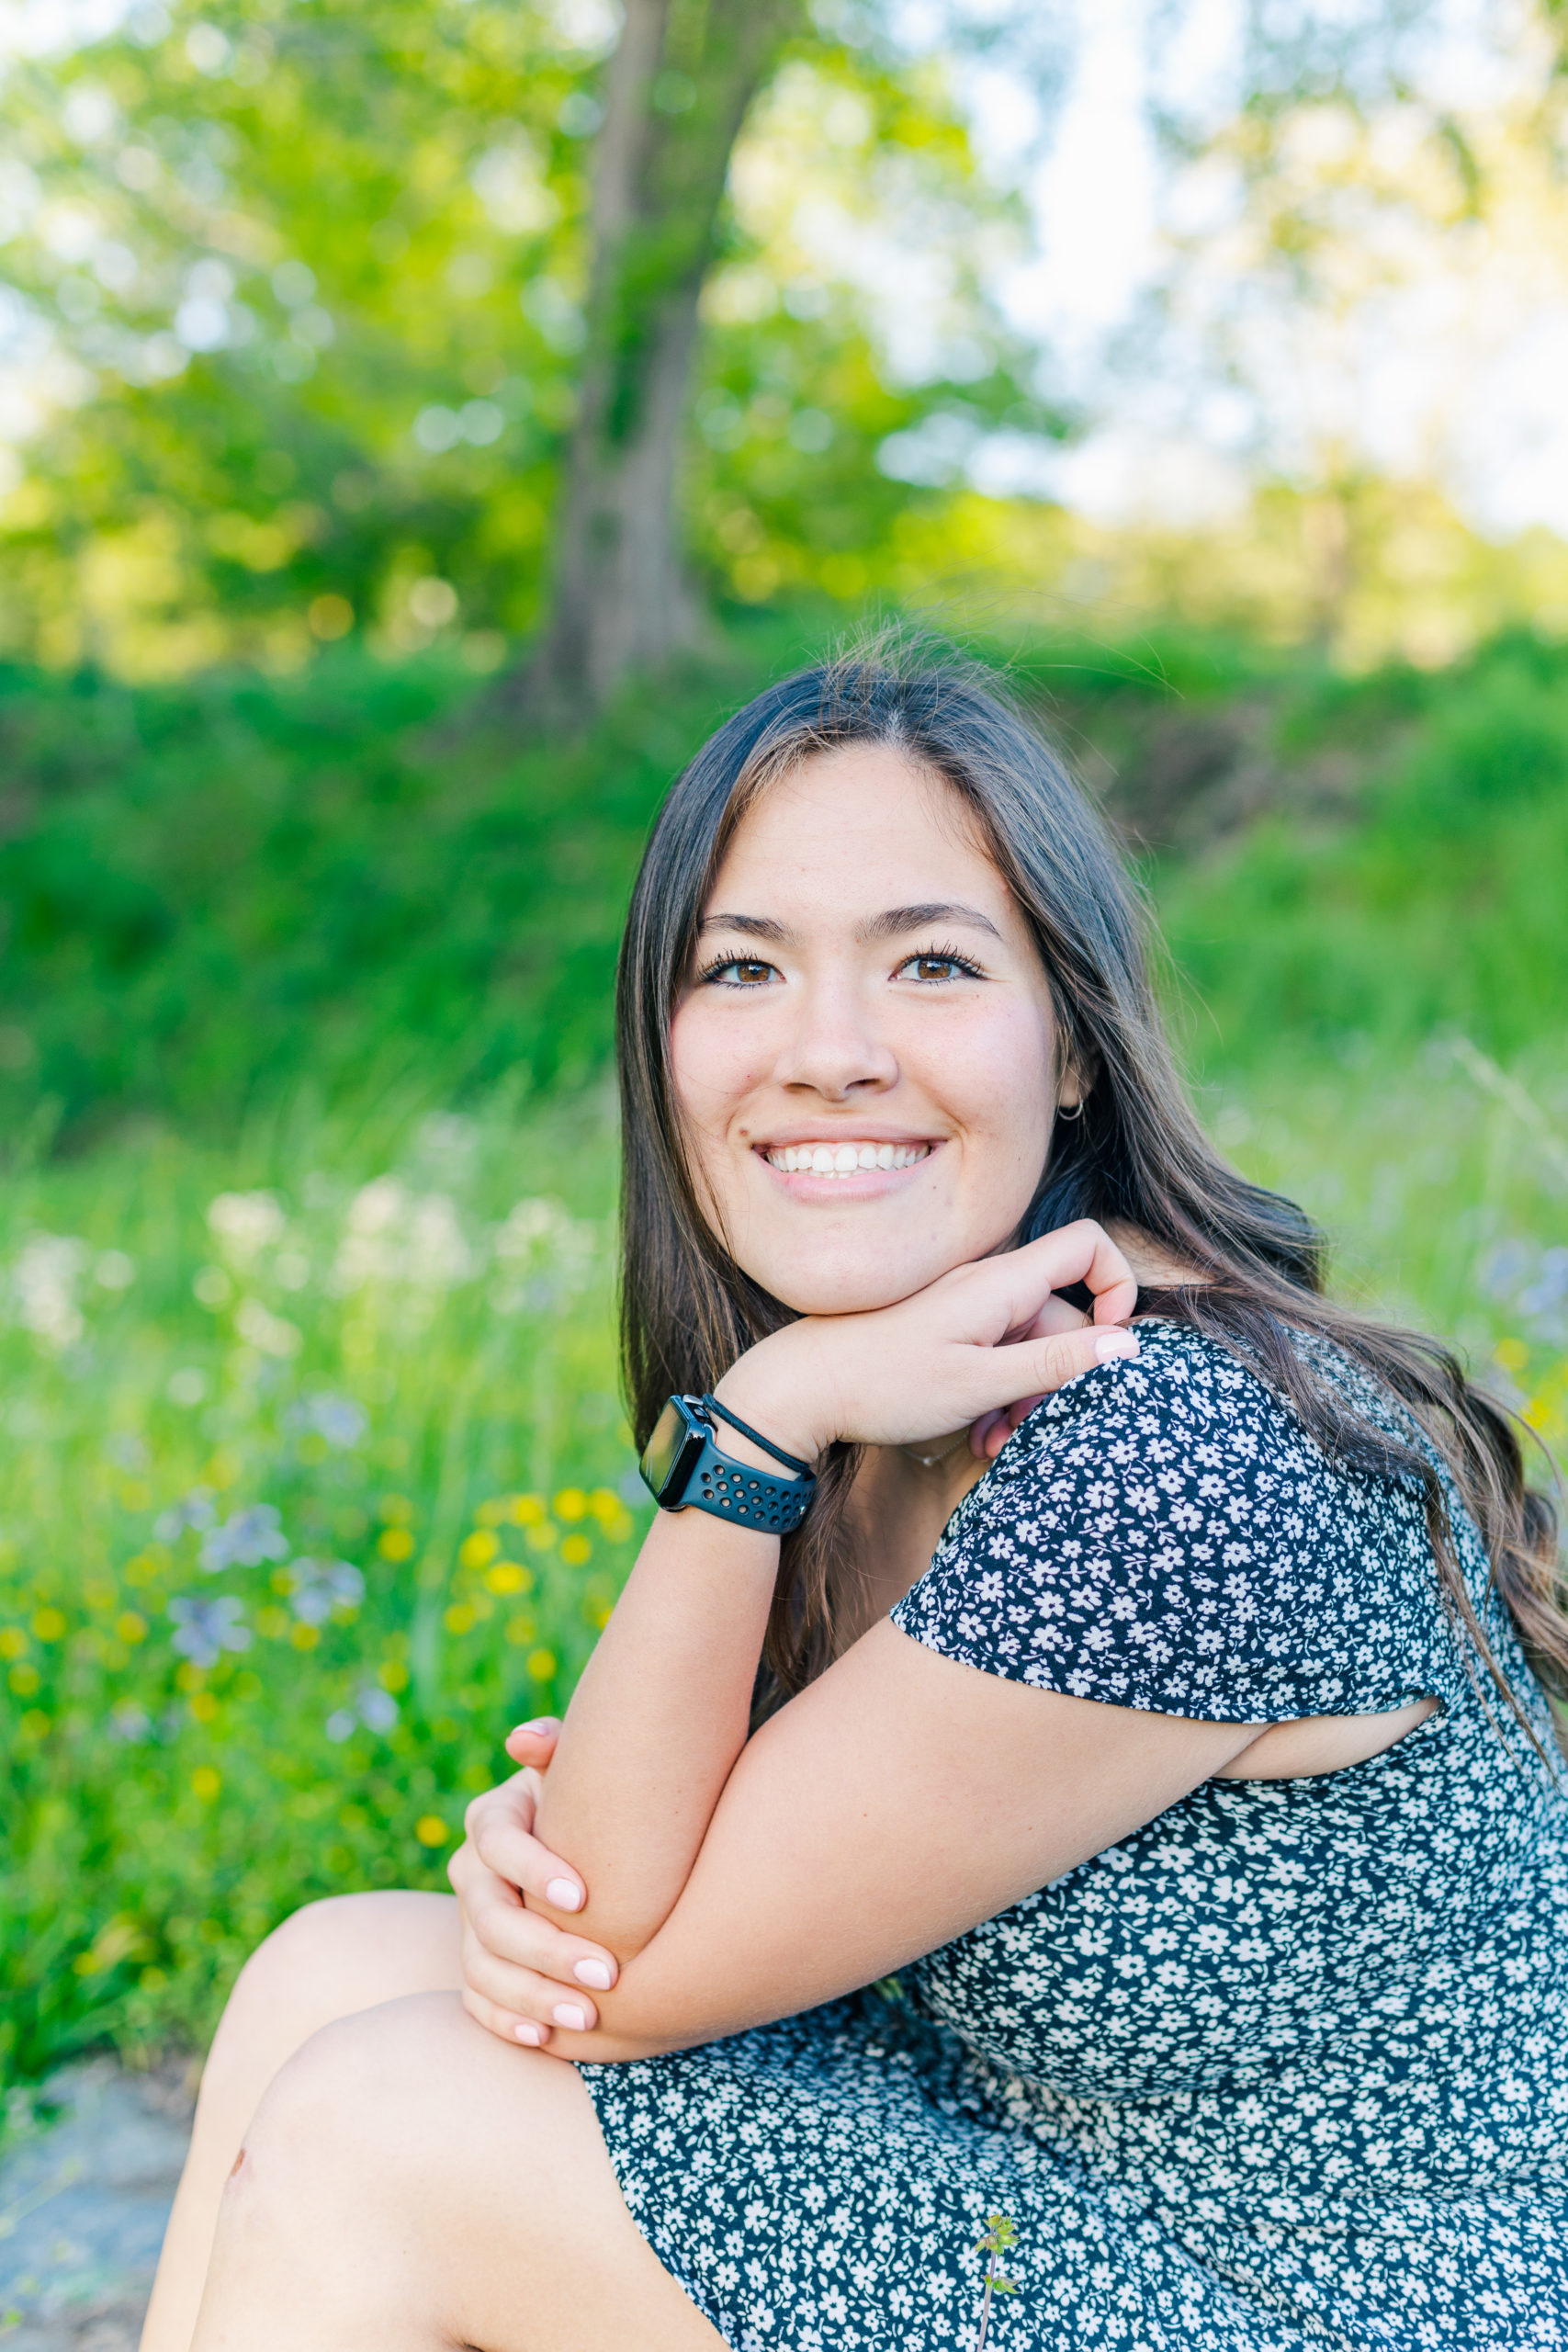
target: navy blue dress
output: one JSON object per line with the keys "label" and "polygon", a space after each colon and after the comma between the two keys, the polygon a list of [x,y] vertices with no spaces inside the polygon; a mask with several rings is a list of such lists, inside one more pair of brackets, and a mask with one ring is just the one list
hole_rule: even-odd
{"label": "navy blue dress", "polygon": [[[1222,1350],[1173,1322],[1141,1325],[1141,1356],[1086,1374],[1034,1412],[953,1515],[929,1571],[894,1613],[908,1635],[975,1668],[1048,1690],[1184,1717],[1258,1722],[1394,1709],[1430,1693],[1441,1709],[1391,1749],[1347,1770],[1291,1781],[1210,1781],[1128,1838],[905,1971],[897,2000],[868,1993],[690,2052],[583,2070],[627,2205],[657,2254],[734,2352],[968,2352],[977,2339],[986,2216],[1005,2211],[1018,2233],[1005,2267],[1019,2292],[992,2305],[995,2352],[1307,2352],[1568,2351],[1568,1809],[1445,1616],[1415,1487],[1332,1467],[1285,1404]],[[1545,1704],[1493,1599],[1479,1535],[1450,1494],[1457,1540],[1477,1611],[1550,1748]],[[1332,1350],[1312,1343],[1311,1361],[1367,1417],[1408,1438],[1401,1409]]]}

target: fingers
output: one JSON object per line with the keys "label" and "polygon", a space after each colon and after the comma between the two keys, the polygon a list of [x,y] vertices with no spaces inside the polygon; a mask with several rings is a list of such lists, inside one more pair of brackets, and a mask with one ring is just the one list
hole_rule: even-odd
{"label": "fingers", "polygon": [[466,1941],[483,1948],[499,1963],[523,1970],[553,1986],[554,2001],[569,1998],[581,2005],[587,1996],[612,1989],[619,1973],[615,1955],[600,1944],[570,1933],[541,1914],[526,1909],[515,1887],[489,1869],[468,1840],[451,1857],[447,1872],[459,1901]]}
{"label": "fingers", "polygon": [[1089,1327],[1079,1331],[1055,1335],[992,1350],[999,1387],[1017,1386],[1019,1419],[1038,1402],[1083,1373],[1109,1362],[1136,1357],[1140,1349],[1135,1333],[1118,1328]]}
{"label": "fingers", "polygon": [[466,1925],[499,1957],[534,1969],[562,1984],[604,1991],[615,1984],[619,1968],[614,1955],[605,1948],[560,1928],[544,1915],[526,1908],[513,1882],[491,1869],[469,1839],[450,1859],[447,1875],[458,1897]]}
{"label": "fingers", "polygon": [[1021,1397],[1003,1408],[983,1417],[971,1434],[971,1449],[978,1459],[994,1460],[1011,1435],[1043,1399],[1043,1393]]}
{"label": "fingers", "polygon": [[976,1460],[986,1461],[994,1459],[1008,1433],[1005,1408],[984,1413],[972,1423],[968,1433],[970,1452]]}
{"label": "fingers", "polygon": [[490,2002],[465,1985],[461,1995],[462,2004],[469,2015],[489,2031],[508,2043],[523,2042],[525,2046],[542,2047],[548,2043],[548,2032],[547,2029],[533,2026]]}
{"label": "fingers", "polygon": [[1061,1332],[1082,1329],[1090,1323],[1091,1317],[1053,1292],[1046,1299],[1029,1328],[1011,1336],[1019,1340],[1053,1335]]}
{"label": "fingers", "polygon": [[464,1995],[486,2005],[491,2030],[527,2046],[541,2047],[552,2041],[566,2054],[573,2036],[594,2030],[600,2015],[592,1996],[580,1988],[569,1989],[533,1970],[500,1959],[472,1938],[467,1938],[463,1948]]}
{"label": "fingers", "polygon": [[572,1913],[581,1909],[586,1902],[586,1889],[580,1874],[532,1836],[536,1794],[529,1767],[508,1781],[473,1800],[464,1822],[468,1840],[493,1873],[560,1912]]}
{"label": "fingers", "polygon": [[531,1720],[509,1732],[504,1744],[506,1751],[514,1762],[543,1772],[552,1760],[561,1726],[558,1719],[544,1717]]}
{"label": "fingers", "polygon": [[1125,1322],[1135,1311],[1138,1287],[1125,1255],[1096,1222],[1085,1218],[1015,1250],[982,1262],[988,1272],[993,1270],[1010,1303],[1010,1328],[1026,1328],[1041,1314],[1051,1293],[1083,1283],[1095,1295],[1094,1321],[1101,1325]]}

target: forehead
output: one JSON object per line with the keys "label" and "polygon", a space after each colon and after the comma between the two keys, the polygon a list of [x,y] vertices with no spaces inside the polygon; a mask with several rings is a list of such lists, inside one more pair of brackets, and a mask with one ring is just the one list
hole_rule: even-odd
{"label": "forehead", "polygon": [[762,788],[737,827],[716,876],[708,908],[733,904],[738,886],[776,900],[800,899],[856,909],[947,899],[958,895],[979,900],[995,921],[1017,911],[974,816],[952,786],[884,745],[852,745],[813,755]]}

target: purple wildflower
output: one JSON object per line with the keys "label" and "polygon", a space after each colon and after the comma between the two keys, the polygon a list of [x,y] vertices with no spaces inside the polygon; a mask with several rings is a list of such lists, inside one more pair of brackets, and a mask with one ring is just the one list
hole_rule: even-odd
{"label": "purple wildflower", "polygon": [[368,1427],[368,1416],[358,1401],[330,1392],[319,1392],[302,1398],[291,1408],[288,1418],[290,1428],[320,1436],[328,1445],[339,1450],[348,1450],[363,1440]]}
{"label": "purple wildflower", "polygon": [[297,1618],[306,1623],[319,1626],[327,1621],[334,1607],[353,1608],[364,1598],[365,1577],[355,1566],[342,1560],[324,1562],[304,1556],[293,1562],[288,1573],[292,1582],[291,1606]]}
{"label": "purple wildflower", "polygon": [[286,1558],[290,1547],[281,1531],[279,1511],[271,1505],[258,1504],[243,1508],[208,1535],[200,1553],[200,1565],[209,1573],[219,1573],[235,1565],[254,1566],[266,1560]]}
{"label": "purple wildflower", "polygon": [[243,1622],[242,1602],[231,1596],[189,1596],[175,1597],[168,1605],[167,1615],[176,1625],[172,1645],[200,1668],[214,1666],[224,1650],[242,1651],[251,1646],[253,1635]]}
{"label": "purple wildflower", "polygon": [[153,1533],[160,1542],[174,1544],[187,1528],[204,1532],[213,1527],[216,1515],[211,1489],[198,1486],[160,1515],[154,1523]]}

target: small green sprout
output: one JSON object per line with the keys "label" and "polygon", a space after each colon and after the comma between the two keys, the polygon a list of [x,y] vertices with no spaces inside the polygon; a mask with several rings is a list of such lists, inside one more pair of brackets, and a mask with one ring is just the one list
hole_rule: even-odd
{"label": "small green sprout", "polygon": [[976,2250],[984,2252],[987,2257],[985,2282],[975,2352],[986,2352],[993,2295],[1014,2294],[1019,2291],[1014,2281],[997,2270],[997,2257],[1010,2251],[1017,2243],[1017,2225],[1008,2214],[999,2211],[987,2214],[986,2233],[978,2242]]}

